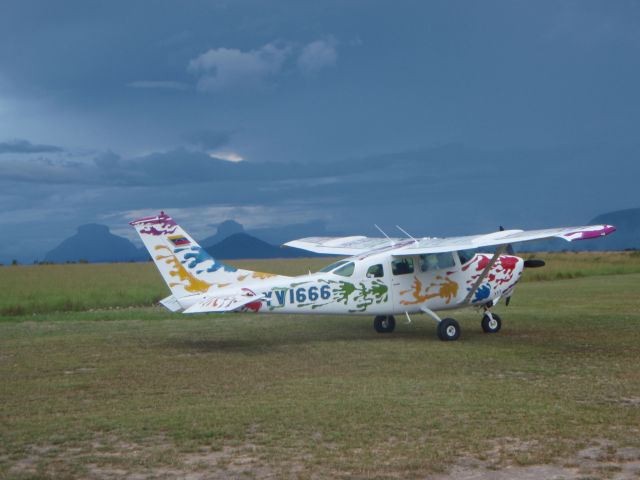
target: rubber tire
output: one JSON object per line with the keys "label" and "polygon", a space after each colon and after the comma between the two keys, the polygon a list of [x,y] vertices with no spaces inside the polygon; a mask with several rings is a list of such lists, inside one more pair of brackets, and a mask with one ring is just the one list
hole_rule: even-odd
{"label": "rubber tire", "polygon": [[381,315],[375,317],[374,322],[374,329],[379,333],[391,333],[395,328],[396,322],[394,316],[389,315],[389,316]]}
{"label": "rubber tire", "polygon": [[454,341],[459,338],[461,333],[461,329],[459,323],[455,319],[449,318],[445,318],[438,324],[437,331],[438,336],[440,340],[445,341]]}
{"label": "rubber tire", "polygon": [[501,318],[497,314],[493,313],[491,315],[493,318],[494,322],[491,322],[489,315],[485,313],[483,317],[481,322],[482,328],[485,333],[496,333],[500,331],[501,327]]}

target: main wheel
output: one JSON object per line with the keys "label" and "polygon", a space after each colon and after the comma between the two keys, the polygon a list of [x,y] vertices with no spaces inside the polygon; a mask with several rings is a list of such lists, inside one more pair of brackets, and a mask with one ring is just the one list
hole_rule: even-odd
{"label": "main wheel", "polygon": [[486,312],[483,317],[481,322],[482,328],[485,333],[497,333],[501,328],[501,318],[497,314],[493,313],[490,315]]}
{"label": "main wheel", "polygon": [[451,318],[445,318],[438,324],[437,331],[438,337],[443,341],[453,341],[458,339],[461,333],[460,326],[456,320]]}
{"label": "main wheel", "polygon": [[394,317],[390,315],[388,316],[380,315],[382,316],[376,316],[374,320],[374,326],[375,330],[379,333],[390,333],[394,330],[396,322]]}

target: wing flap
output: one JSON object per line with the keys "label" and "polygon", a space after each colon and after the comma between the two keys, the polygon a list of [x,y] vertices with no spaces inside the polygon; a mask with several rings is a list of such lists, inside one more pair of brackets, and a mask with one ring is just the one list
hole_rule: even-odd
{"label": "wing flap", "polygon": [[391,252],[392,256],[403,256],[417,254],[440,253],[458,250],[473,249],[483,247],[496,246],[555,238],[559,238],[569,242],[602,237],[612,233],[617,229],[610,225],[590,225],[592,226],[566,227],[530,231],[516,230],[505,230],[482,235],[444,238],[424,238]]}
{"label": "wing flap", "polygon": [[375,238],[363,236],[350,236],[346,237],[308,237],[288,242],[282,246],[297,248],[316,253],[340,255],[355,255],[372,250],[386,244],[390,244],[389,240],[385,238]]}

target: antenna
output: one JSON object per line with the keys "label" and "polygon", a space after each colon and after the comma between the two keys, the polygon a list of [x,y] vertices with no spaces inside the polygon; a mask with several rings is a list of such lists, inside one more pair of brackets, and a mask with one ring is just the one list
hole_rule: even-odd
{"label": "antenna", "polygon": [[395,245],[395,243],[380,227],[376,224],[374,224],[375,228],[379,230],[391,243],[393,245]]}
{"label": "antenna", "polygon": [[416,244],[420,244],[418,243],[420,242],[411,235],[399,226],[397,224],[396,227],[397,228],[403,233],[413,240]]}

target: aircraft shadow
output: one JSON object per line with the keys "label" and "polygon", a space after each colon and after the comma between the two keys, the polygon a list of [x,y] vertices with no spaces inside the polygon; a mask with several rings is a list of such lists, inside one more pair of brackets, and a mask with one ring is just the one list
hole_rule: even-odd
{"label": "aircraft shadow", "polygon": [[338,342],[358,343],[365,342],[395,342],[411,340],[418,340],[428,342],[439,341],[433,329],[425,328],[401,328],[390,334],[379,334],[373,331],[372,326],[360,323],[349,326],[346,321],[343,328],[332,327],[331,330],[320,330],[316,328],[297,328],[293,331],[282,330],[282,335],[278,335],[278,330],[273,330],[262,336],[254,333],[249,337],[241,337],[246,330],[238,331],[238,336],[230,336],[227,331],[220,337],[216,339],[216,332],[212,331],[207,333],[203,332],[203,337],[197,338],[172,338],[163,343],[163,347],[194,352],[213,352],[218,351],[241,352],[249,354],[260,354],[267,351],[284,349],[288,346]]}

